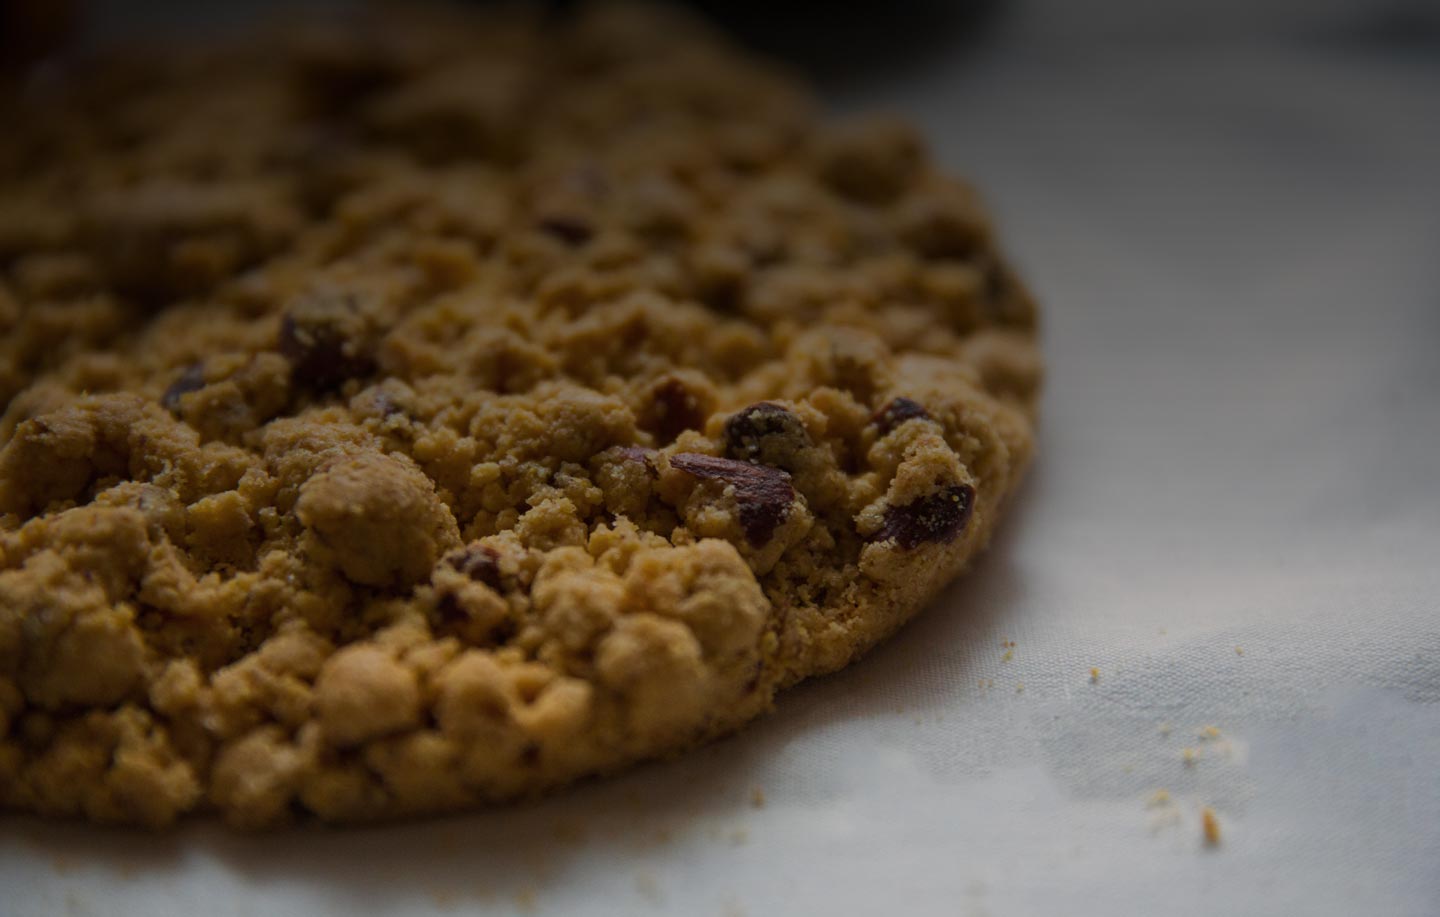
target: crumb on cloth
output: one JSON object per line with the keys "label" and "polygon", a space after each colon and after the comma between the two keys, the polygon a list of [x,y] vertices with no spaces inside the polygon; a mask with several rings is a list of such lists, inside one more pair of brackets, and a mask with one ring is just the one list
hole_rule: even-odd
{"label": "crumb on cloth", "polygon": [[1221,839],[1221,830],[1218,818],[1212,807],[1206,807],[1202,808],[1201,815],[1203,836],[1205,845],[1212,848],[1219,846]]}

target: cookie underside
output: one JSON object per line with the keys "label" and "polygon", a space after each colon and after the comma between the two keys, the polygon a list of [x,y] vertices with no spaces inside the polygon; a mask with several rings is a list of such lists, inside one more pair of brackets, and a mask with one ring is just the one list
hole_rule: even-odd
{"label": "cookie underside", "polygon": [[920,609],[982,547],[1029,459],[1039,375],[1033,302],[1002,259],[972,189],[935,171],[911,130],[888,120],[823,126],[792,81],[670,12],[606,5],[557,23],[510,12],[394,11],[340,26],[301,25],[224,48],[107,58],[2,103],[14,133],[0,153],[0,782],[1,807],[159,827],[190,811],[216,810],[238,826],[266,826],[298,817],[349,821],[450,810],[537,792],[715,737],[767,710],[779,688],[844,665]]}

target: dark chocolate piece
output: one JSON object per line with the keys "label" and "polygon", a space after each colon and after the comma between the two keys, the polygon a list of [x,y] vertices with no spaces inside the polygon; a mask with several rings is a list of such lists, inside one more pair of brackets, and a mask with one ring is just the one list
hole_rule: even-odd
{"label": "dark chocolate piece", "polygon": [[695,396],[680,379],[670,376],[658,382],[652,393],[655,401],[655,421],[656,431],[665,443],[672,442],[684,431],[701,427],[706,419]]}
{"label": "dark chocolate piece", "polygon": [[541,230],[555,237],[570,246],[579,246],[589,241],[594,235],[594,227],[588,219],[577,211],[555,208],[540,214],[537,220],[537,224]]}
{"label": "dark chocolate piece", "polygon": [[974,489],[969,484],[949,485],[935,494],[920,498],[906,505],[891,507],[886,511],[882,528],[872,537],[871,541],[885,541],[893,538],[901,549],[909,550],[927,543],[950,543],[962,532],[973,511]]}
{"label": "dark chocolate piece", "polygon": [[924,407],[914,400],[902,396],[893,399],[873,415],[872,420],[876,425],[881,436],[887,435],[902,423],[908,420],[918,418],[927,420],[932,418]]}
{"label": "dark chocolate piece", "polygon": [[770,402],[759,402],[736,413],[727,420],[723,431],[726,453],[733,458],[769,464],[780,464],[776,460],[779,455],[810,444],[808,433],[799,417],[784,407]]}
{"label": "dark chocolate piece", "polygon": [[161,405],[171,412],[178,412],[181,398],[185,394],[205,388],[206,382],[203,363],[198,362],[188,366],[164,392],[161,399]]}
{"label": "dark chocolate piece", "polygon": [[653,459],[656,454],[656,450],[638,446],[623,446],[616,449],[616,453],[622,461],[643,465],[652,475],[656,472]]}
{"label": "dark chocolate piece", "polygon": [[499,566],[500,553],[487,545],[472,545],[467,547],[462,552],[446,557],[446,563],[454,569],[498,592],[502,590],[501,572]]}
{"label": "dark chocolate piece", "polygon": [[282,318],[277,349],[292,363],[292,377],[297,384],[318,391],[334,389],[348,379],[369,375],[375,368],[373,358],[364,351],[362,342],[349,339],[346,330],[360,326],[355,316],[357,307],[351,298],[326,296],[306,299],[292,307]]}
{"label": "dark chocolate piece", "polygon": [[751,546],[760,547],[770,541],[776,528],[782,523],[795,499],[795,493],[788,473],[771,467],[726,458],[694,453],[680,453],[670,457],[670,466],[699,478],[723,481],[734,486],[739,512],[739,521]]}

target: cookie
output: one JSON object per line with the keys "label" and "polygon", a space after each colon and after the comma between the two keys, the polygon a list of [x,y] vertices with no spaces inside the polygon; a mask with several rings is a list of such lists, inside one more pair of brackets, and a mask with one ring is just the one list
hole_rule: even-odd
{"label": "cookie", "polygon": [[460,809],[546,790],[723,735],[769,709],[781,688],[847,664],[922,608],[983,547],[1030,457],[1039,374],[1033,301],[1003,258],[972,189],[938,171],[912,129],[888,119],[824,124],[792,79],[672,12],[604,5],[556,21],[512,12],[396,11],[197,50],[168,49],[77,64],[4,103],[8,136],[0,155],[0,807],[156,827],[201,810],[248,828],[304,818],[346,822]]}

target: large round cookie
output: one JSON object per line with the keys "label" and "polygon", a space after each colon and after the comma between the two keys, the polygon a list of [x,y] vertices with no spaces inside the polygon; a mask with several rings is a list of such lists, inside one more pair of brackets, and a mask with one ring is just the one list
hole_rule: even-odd
{"label": "large round cookie", "polygon": [[1039,373],[1032,302],[1001,258],[972,190],[934,170],[912,131],[888,121],[822,127],[789,79],[740,56],[693,23],[627,7],[605,7],[564,23],[437,11],[359,22],[346,29],[293,28],[236,46],[105,59],[38,82],[4,102],[0,182],[0,807],[156,826],[201,809],[249,827],[309,816],[338,822],[455,809],[541,790],[716,737],[767,710],[779,688],[845,665],[925,605],[985,543],[1029,456]]}

